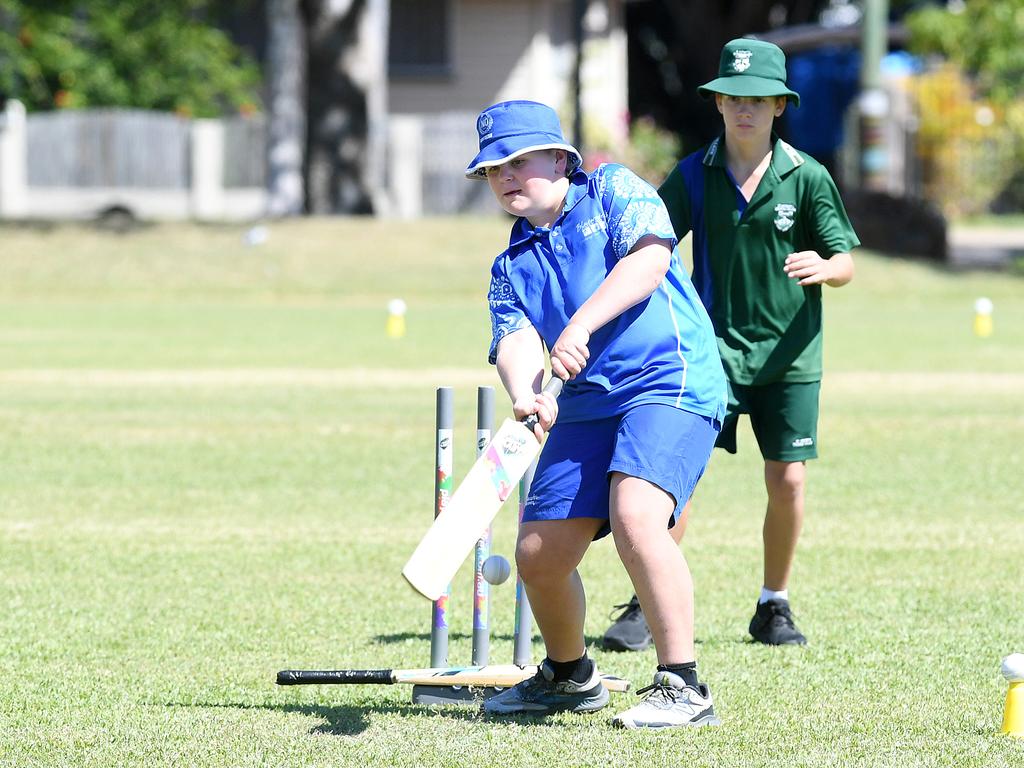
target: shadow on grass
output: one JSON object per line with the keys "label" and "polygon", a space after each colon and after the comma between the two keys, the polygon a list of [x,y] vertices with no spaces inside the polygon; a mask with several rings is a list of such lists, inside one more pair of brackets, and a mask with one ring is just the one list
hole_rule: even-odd
{"label": "shadow on grass", "polygon": [[492,725],[520,725],[551,726],[559,723],[548,718],[528,715],[492,717],[480,713],[479,703],[441,706],[436,705],[400,704],[385,702],[368,706],[343,705],[223,703],[199,702],[169,702],[163,706],[206,709],[262,710],[303,715],[318,719],[322,722],[309,730],[309,735],[358,736],[368,729],[373,715],[395,715],[420,717],[424,715],[472,723],[486,723]]}

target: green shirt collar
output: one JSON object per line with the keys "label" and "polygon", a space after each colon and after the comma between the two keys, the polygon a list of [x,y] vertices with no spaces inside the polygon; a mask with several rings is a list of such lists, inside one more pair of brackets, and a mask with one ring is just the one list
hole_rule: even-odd
{"label": "green shirt collar", "polygon": [[[771,138],[773,147],[772,154],[771,167],[780,178],[787,174],[804,163],[804,159],[796,149],[781,139],[773,132]],[[726,167],[725,137],[723,133],[709,145],[703,159],[703,165],[711,167]]]}

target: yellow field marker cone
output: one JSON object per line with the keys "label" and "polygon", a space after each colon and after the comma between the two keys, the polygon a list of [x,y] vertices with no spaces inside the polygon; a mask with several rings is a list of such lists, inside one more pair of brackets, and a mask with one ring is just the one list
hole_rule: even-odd
{"label": "yellow field marker cone", "polygon": [[973,326],[974,334],[980,338],[986,338],[992,335],[994,328],[992,315],[994,306],[992,301],[985,297],[981,297],[976,300],[974,307],[975,312]]}
{"label": "yellow field marker cone", "polygon": [[1015,737],[1024,738],[1024,653],[1013,653],[1003,659],[1001,669],[1003,675],[1009,684],[1006,698],[1002,726],[999,732]]}
{"label": "yellow field marker cone", "polygon": [[386,323],[386,333],[389,338],[400,338],[405,335],[406,327],[405,321],[406,303],[401,299],[396,298],[388,302],[388,317]]}

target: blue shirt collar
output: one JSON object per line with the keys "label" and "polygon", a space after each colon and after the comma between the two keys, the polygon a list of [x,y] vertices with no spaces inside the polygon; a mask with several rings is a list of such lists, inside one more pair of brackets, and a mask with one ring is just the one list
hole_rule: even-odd
{"label": "blue shirt collar", "polygon": [[[578,167],[569,178],[570,183],[561,213],[556,219],[553,226],[557,226],[574,207],[582,200],[587,197],[588,187],[588,174]],[[509,244],[509,248],[513,249],[517,246],[521,245],[539,233],[549,231],[548,227],[540,227],[534,228],[527,219],[521,217],[516,220],[511,229]]]}

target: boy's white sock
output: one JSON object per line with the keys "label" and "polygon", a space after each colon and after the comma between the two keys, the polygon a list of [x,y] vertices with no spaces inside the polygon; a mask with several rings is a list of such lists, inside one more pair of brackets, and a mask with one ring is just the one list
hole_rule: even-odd
{"label": "boy's white sock", "polygon": [[773,599],[780,600],[784,600],[788,601],[788,589],[785,589],[778,591],[771,590],[763,586],[761,592],[758,602],[759,605]]}

